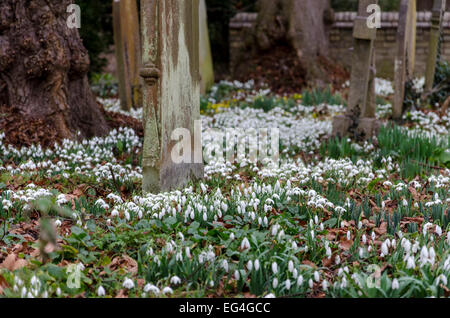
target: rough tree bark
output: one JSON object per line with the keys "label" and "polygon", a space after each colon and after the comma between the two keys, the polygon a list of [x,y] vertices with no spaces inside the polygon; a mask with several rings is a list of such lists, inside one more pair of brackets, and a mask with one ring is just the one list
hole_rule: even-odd
{"label": "rough tree bark", "polygon": [[290,44],[304,64],[307,71],[307,80],[311,82],[312,80],[326,81],[327,76],[326,70],[321,67],[318,61],[320,57],[328,59],[329,47],[328,32],[334,20],[334,14],[331,8],[329,0],[259,0],[259,12],[256,30],[256,39],[258,47],[262,50],[267,50],[281,41],[286,41]]}
{"label": "rough tree bark", "polygon": [[89,57],[76,28],[70,29],[67,25],[67,19],[70,14],[66,12],[68,5],[72,4],[74,0],[1,0],[0,13],[0,101],[5,103],[26,118],[31,120],[42,119],[49,125],[55,128],[61,138],[75,139],[79,130],[81,137],[89,137],[107,133],[108,127],[100,109],[90,89],[87,77],[89,65]]}

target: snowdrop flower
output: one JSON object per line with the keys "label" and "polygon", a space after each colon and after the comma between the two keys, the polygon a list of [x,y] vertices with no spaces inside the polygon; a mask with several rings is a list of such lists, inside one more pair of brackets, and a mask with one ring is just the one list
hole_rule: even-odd
{"label": "snowdrop flower", "polygon": [[242,250],[249,249],[250,249],[250,243],[248,239],[246,238],[245,237],[241,243],[241,248]]}
{"label": "snowdrop flower", "polygon": [[272,270],[274,274],[277,274],[278,272],[278,266],[276,262],[273,262],[272,265]]}
{"label": "snowdrop flower", "polygon": [[414,254],[417,253],[418,249],[419,251],[420,246],[419,242],[415,242],[413,246],[412,247],[412,251]]}
{"label": "snowdrop flower", "polygon": [[371,236],[372,241],[375,241],[376,237],[374,231],[373,233],[372,231]]}
{"label": "snowdrop flower", "polygon": [[347,239],[348,241],[351,240],[351,235],[350,231],[347,231]]}
{"label": "snowdrop flower", "polygon": [[438,225],[436,225],[435,233],[439,236],[442,236],[442,228]]}
{"label": "snowdrop flower", "polygon": [[171,284],[173,285],[177,285],[181,284],[181,279],[177,276],[173,276],[170,281]]}
{"label": "snowdrop flower", "polygon": [[249,260],[247,264],[247,268],[249,272],[252,271],[253,267],[253,264],[251,260]]}
{"label": "snowdrop flower", "polygon": [[303,283],[304,279],[302,275],[300,275],[297,279],[297,287],[299,287],[303,285]]}
{"label": "snowdrop flower", "polygon": [[329,289],[328,288],[328,281],[326,280],[325,279],[322,283],[322,288],[325,290]]}
{"label": "snowdrop flower", "polygon": [[428,261],[429,255],[428,250],[426,246],[423,246],[422,250],[421,248],[420,256],[421,266],[424,266]]}
{"label": "snowdrop flower", "polygon": [[229,268],[227,260],[223,260],[222,265],[222,269],[223,267],[224,271],[228,273],[229,269]]}
{"label": "snowdrop flower", "polygon": [[321,281],[320,280],[320,275],[316,270],[314,273],[314,280],[317,282]]}
{"label": "snowdrop flower", "polygon": [[263,298],[272,299],[270,298],[275,298],[275,295],[271,293],[267,295]]}
{"label": "snowdrop flower", "polygon": [[406,268],[409,269],[415,269],[415,262],[414,257],[410,256],[407,261],[407,265]]}
{"label": "snowdrop flower", "polygon": [[398,290],[400,286],[399,287],[399,283],[398,279],[395,278],[392,283],[392,289],[394,290]]}
{"label": "snowdrop flower", "polygon": [[294,270],[294,264],[292,260],[289,260],[288,265],[288,269],[290,273],[291,271],[291,274]]}
{"label": "snowdrop flower", "polygon": [[340,257],[338,254],[335,259],[336,266],[337,265],[339,265],[341,261]]}
{"label": "snowdrop flower", "polygon": [[312,279],[310,279],[308,283],[309,284],[309,288],[312,289],[314,287],[314,283]]}
{"label": "snowdrop flower", "polygon": [[286,290],[290,290],[291,286],[291,282],[288,278],[285,282],[285,286]]}
{"label": "snowdrop flower", "polygon": [[104,297],[106,294],[105,289],[101,286],[99,286],[97,290],[97,293],[98,297]]}
{"label": "snowdrop flower", "polygon": [[258,259],[256,260],[255,260],[254,264],[254,268],[257,272],[258,271],[260,267],[260,263]]}
{"label": "snowdrop flower", "polygon": [[389,250],[387,245],[386,242],[383,242],[381,246],[381,251],[382,257],[383,257],[389,254]]}
{"label": "snowdrop flower", "polygon": [[429,251],[429,255],[430,263],[433,264],[434,264],[435,259],[436,255],[435,251],[433,247],[430,247]]}
{"label": "snowdrop flower", "polygon": [[367,243],[367,239],[365,233],[362,237],[362,241],[364,245]]}
{"label": "snowdrop flower", "polygon": [[440,285],[441,280],[443,282],[441,283],[445,286],[449,285],[448,284],[448,281],[446,276],[442,274],[441,275],[437,277],[436,281],[436,285]]}
{"label": "snowdrop flower", "polygon": [[60,220],[56,220],[55,222],[55,226],[60,227],[62,223]]}
{"label": "snowdrop flower", "polygon": [[430,223],[426,223],[423,227],[423,235],[425,236],[428,232],[428,228],[432,226],[432,224]]}
{"label": "snowdrop flower", "polygon": [[345,277],[343,277],[340,287],[343,289],[347,288],[347,281]]}
{"label": "snowdrop flower", "polygon": [[276,278],[273,279],[272,287],[275,289],[278,287],[278,279]]}
{"label": "snowdrop flower", "polygon": [[402,243],[401,244],[407,254],[408,253],[411,251],[411,245],[410,241],[406,239],[402,239]]}
{"label": "snowdrop flower", "polygon": [[234,274],[235,280],[239,281],[240,279],[240,274],[238,270],[236,270]]}
{"label": "snowdrop flower", "polygon": [[169,294],[173,294],[173,290],[169,287],[165,287],[162,292],[162,293],[166,295]]}
{"label": "snowdrop flower", "polygon": [[154,294],[160,294],[160,289],[157,287],[151,284],[146,284],[144,288],[144,292],[148,293],[149,292],[153,293]]}
{"label": "snowdrop flower", "polygon": [[133,289],[135,287],[134,283],[131,279],[127,278],[126,277],[125,281],[124,281],[122,286],[127,289]]}
{"label": "snowdrop flower", "polygon": [[234,233],[231,233],[230,235],[230,239],[232,242],[235,238],[235,237]]}

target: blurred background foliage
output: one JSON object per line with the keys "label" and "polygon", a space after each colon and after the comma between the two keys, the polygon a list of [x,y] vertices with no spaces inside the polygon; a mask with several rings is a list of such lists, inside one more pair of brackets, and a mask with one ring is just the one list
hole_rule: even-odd
{"label": "blurred background foliage", "polygon": [[[108,53],[113,43],[112,10],[112,0],[103,0],[99,1],[85,0],[75,0],[76,4],[80,5],[82,12],[82,26],[80,33],[84,43],[89,52],[91,61],[91,80],[94,73],[101,73],[107,62],[102,53]],[[219,73],[227,72],[229,59],[229,19],[239,12],[257,12],[257,0],[206,0],[208,15],[209,29],[213,55],[216,71]],[[358,0],[331,0],[332,7],[337,11],[357,11]],[[381,7],[383,11],[398,11],[400,0],[379,0]],[[428,5],[429,0],[419,0],[423,8]]]}
{"label": "blurred background foliage", "polygon": [[256,12],[257,8],[256,4],[258,0],[206,0],[208,16],[209,32],[211,42],[213,58],[215,65],[216,73],[224,74],[228,70],[229,54],[229,21],[233,16],[239,12]]}
{"label": "blurred background foliage", "polygon": [[84,44],[89,53],[91,63],[90,74],[91,80],[95,73],[100,73],[107,64],[107,60],[102,55],[102,53],[107,53],[114,41],[113,38],[112,13],[112,1],[104,0],[99,1],[85,0],[75,0],[75,3],[79,5],[81,9],[81,28],[79,31]]}

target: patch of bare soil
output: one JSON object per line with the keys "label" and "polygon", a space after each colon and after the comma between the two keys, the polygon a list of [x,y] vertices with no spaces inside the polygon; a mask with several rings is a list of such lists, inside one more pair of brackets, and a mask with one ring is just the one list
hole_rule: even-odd
{"label": "patch of bare soil", "polygon": [[[280,45],[266,52],[259,52],[241,61],[239,65],[236,69],[233,78],[243,82],[254,79],[257,88],[264,87],[264,84],[277,94],[282,95],[286,95],[294,93],[299,93],[307,87],[306,75],[306,71],[300,59],[292,48],[286,45]],[[335,87],[342,87],[342,84],[350,78],[349,72],[343,67],[324,58],[319,58],[318,61],[323,69],[329,74],[330,83]]]}

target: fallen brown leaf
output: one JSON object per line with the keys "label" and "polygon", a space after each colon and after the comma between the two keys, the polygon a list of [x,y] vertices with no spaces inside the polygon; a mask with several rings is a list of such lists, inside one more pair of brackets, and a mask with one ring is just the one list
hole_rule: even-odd
{"label": "fallen brown leaf", "polygon": [[347,239],[340,241],[340,248],[343,250],[348,251],[351,247],[353,245],[353,241],[351,240],[345,240]]}
{"label": "fallen brown leaf", "polygon": [[315,264],[312,262],[308,260],[304,260],[302,263],[302,264],[312,267],[313,269],[317,268],[316,264]]}
{"label": "fallen brown leaf", "polygon": [[7,282],[3,276],[1,274],[0,276],[0,295],[4,294],[3,293],[3,290],[9,287],[8,283]]}
{"label": "fallen brown leaf", "polygon": [[128,272],[133,274],[137,274],[138,270],[138,265],[136,261],[127,255],[123,254],[122,257],[115,257],[112,261],[108,266],[112,271],[113,271],[119,268],[123,268],[124,266]]}
{"label": "fallen brown leaf", "polygon": [[9,254],[2,264],[1,263],[0,268],[4,268],[9,270],[10,271],[14,271],[21,268],[25,267],[28,263],[26,260],[18,258],[16,254]]}

